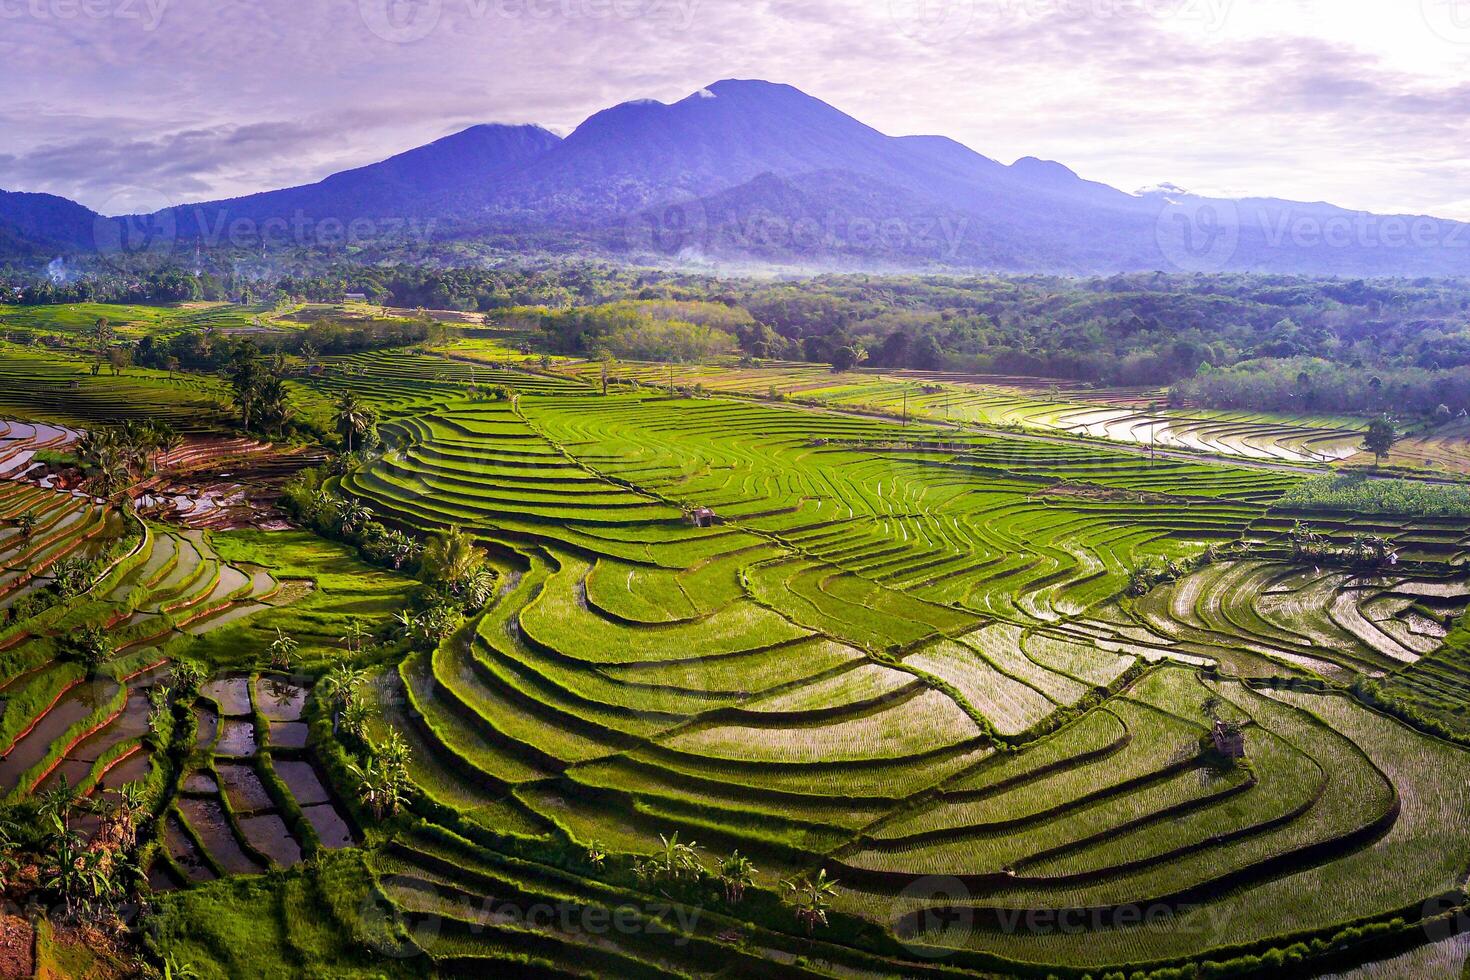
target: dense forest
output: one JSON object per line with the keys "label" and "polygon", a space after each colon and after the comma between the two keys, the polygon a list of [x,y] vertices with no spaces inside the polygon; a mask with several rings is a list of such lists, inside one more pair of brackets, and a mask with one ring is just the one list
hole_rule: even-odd
{"label": "dense forest", "polygon": [[693,361],[724,354],[853,366],[1002,373],[1067,379],[1105,386],[1170,387],[1174,399],[1208,406],[1294,411],[1435,413],[1442,405],[1456,415],[1470,407],[1470,280],[1329,280],[1282,276],[1141,274],[1081,280],[1051,277],[837,275],[797,280],[733,279],[547,258],[485,268],[317,262],[296,270],[235,267],[219,272],[170,269],[96,270],[75,277],[16,270],[0,271],[0,301],[28,303],[208,300],[333,302],[355,292],[380,305],[481,312],[490,320],[540,328],[550,349],[565,354]]}

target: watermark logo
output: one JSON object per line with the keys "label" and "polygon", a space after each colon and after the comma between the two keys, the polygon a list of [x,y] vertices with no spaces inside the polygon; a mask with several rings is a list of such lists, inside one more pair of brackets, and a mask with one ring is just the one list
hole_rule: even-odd
{"label": "watermark logo", "polygon": [[1431,31],[1444,40],[1457,45],[1470,45],[1470,0],[1420,0],[1421,14],[1425,22]]}
{"label": "watermark logo", "polygon": [[258,220],[250,217],[231,217],[224,208],[211,211],[194,207],[185,212],[187,230],[195,233],[200,244],[209,248],[227,246],[239,249],[254,248],[280,249],[295,246],[310,248],[328,248],[398,243],[424,244],[433,239],[438,220],[383,216],[315,217],[300,209],[291,213]]}
{"label": "watermark logo", "polygon": [[932,45],[958,39],[978,25],[1006,31],[1021,26],[1063,22],[1141,20],[1166,21],[1213,33],[1222,29],[1228,20],[1235,0],[888,0],[888,14],[899,33],[920,43]]}
{"label": "watermark logo", "polygon": [[959,37],[968,31],[975,19],[976,11],[976,0],[889,0],[889,15],[899,33],[922,44],[936,44]]}
{"label": "watermark logo", "polygon": [[[431,942],[438,937],[442,927],[442,917],[431,913],[411,914],[405,912],[375,889],[370,889],[364,896],[359,908],[359,917],[367,944],[377,955],[394,959],[408,959],[423,955],[423,944]],[[389,875],[380,880],[380,886],[391,889],[400,880],[404,887],[413,888],[419,884],[415,879]]]}
{"label": "watermark logo", "polygon": [[[591,21],[656,21],[682,31],[692,27],[700,0],[453,0],[452,12],[457,20],[466,23],[476,23],[488,20],[541,22],[586,20]],[[445,0],[357,0],[361,18],[371,33],[390,43],[411,44],[425,39],[437,29],[450,11]]]}
{"label": "watermark logo", "polygon": [[1443,895],[1427,900],[1421,910],[1421,921],[1429,943],[1438,943],[1470,931],[1470,910],[1457,898],[1447,895]]}
{"label": "watermark logo", "polygon": [[703,251],[709,242],[709,223],[707,211],[698,199],[666,203],[639,211],[625,220],[623,230],[623,242],[630,252],[675,257],[691,252]]}
{"label": "watermark logo", "polygon": [[425,39],[437,28],[443,13],[442,0],[358,0],[359,14],[370,32],[383,40],[396,44],[411,44]]}
{"label": "watermark logo", "polygon": [[1223,271],[1234,258],[1239,245],[1240,221],[1237,207],[1232,201],[1187,198],[1168,202],[1160,209],[1155,228],[1156,241],[1165,262],[1177,270],[1185,272],[1214,273]]}
{"label": "watermark logo", "polygon": [[676,258],[707,257],[713,255],[753,255],[773,259],[904,257],[920,256],[944,261],[956,259],[970,242],[970,216],[956,213],[878,217],[830,211],[824,215],[787,215],[760,208],[744,211],[710,212],[698,199],[665,204],[639,211],[623,223],[623,246],[632,253]]}
{"label": "watermark logo", "polygon": [[[93,237],[96,250],[105,259],[115,263],[132,256],[163,256],[172,252],[178,237],[177,215],[171,201],[154,189],[131,187],[116,192],[102,206],[94,222]],[[121,212],[119,217],[105,216]]]}
{"label": "watermark logo", "polygon": [[172,0],[0,0],[0,21],[15,21],[27,19],[40,21],[73,22],[82,20],[97,21],[109,20],[135,24],[145,32],[154,32],[161,24]]}
{"label": "watermark logo", "polygon": [[952,949],[963,946],[974,930],[974,911],[969,905],[972,897],[967,887],[957,878],[946,876],[926,876],[915,881],[902,890],[892,903],[889,921],[895,922],[894,933],[909,953],[919,958],[938,959],[948,955]]}

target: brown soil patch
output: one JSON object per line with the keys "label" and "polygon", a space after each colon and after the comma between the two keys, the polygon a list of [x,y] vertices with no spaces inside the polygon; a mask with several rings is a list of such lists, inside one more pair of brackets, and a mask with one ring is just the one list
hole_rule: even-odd
{"label": "brown soil patch", "polygon": [[9,914],[0,916],[0,978],[7,980],[14,978],[30,978],[34,972],[34,930],[26,919]]}

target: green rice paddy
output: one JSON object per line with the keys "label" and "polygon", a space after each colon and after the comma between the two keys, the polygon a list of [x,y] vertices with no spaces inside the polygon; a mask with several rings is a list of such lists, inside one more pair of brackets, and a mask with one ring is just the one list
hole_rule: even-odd
{"label": "green rice paddy", "polygon": [[[501,578],[493,604],[432,651],[385,644],[374,661],[378,733],[397,728],[411,746],[411,812],[382,826],[363,818],[334,767],[330,723],[309,698],[310,740],[295,748],[278,745],[250,660],[281,629],[301,639],[307,678],[333,664],[344,621],[387,622],[415,587],[303,532],[192,533],[146,524],[84,611],[47,611],[7,627],[4,734],[20,749],[33,721],[75,746],[130,697],[136,671],[183,653],[222,671],[210,747],[196,746],[190,765],[222,785],[244,764],[268,789],[291,762],[318,765],[360,851],[337,853],[297,815],[316,805],[275,795],[251,805],[230,785],[169,794],[155,844],[163,939],[213,976],[247,970],[393,971],[564,976],[1122,975],[1293,948],[1356,962],[1380,955],[1351,926],[1407,936],[1434,896],[1464,897],[1470,751],[1352,695],[1366,683],[1417,703],[1463,704],[1470,668],[1446,641],[1470,600],[1470,528],[1444,515],[1303,509],[1303,474],[1230,461],[1294,462],[1332,456],[1353,431],[1338,421],[1165,414],[1180,456],[1137,453],[1138,407],[1101,405],[1074,391],[1033,412],[1003,379],[822,377],[795,369],[681,369],[671,398],[650,368],[603,396],[590,367],[541,370],[409,350],[342,357],[292,384],[300,403],[322,405],[351,389],[378,409],[386,451],[329,482],[390,526],[418,534],[462,526],[488,550]],[[21,483],[0,483],[0,518],[30,507],[43,517],[29,543],[2,536],[9,596],[106,523],[107,506]],[[197,411],[211,386],[131,372],[115,380],[86,377],[85,399],[51,417],[82,426],[114,410],[149,417]],[[736,847],[759,868],[743,903],[728,902],[716,886],[648,882],[630,870],[675,832],[698,841],[705,869]],[[1339,542],[1361,532],[1391,539],[1399,562],[1376,570],[1297,560],[1287,534],[1299,519]],[[56,656],[57,631],[90,615],[106,618],[119,652],[82,703],[67,702],[79,670]],[[808,934],[781,899],[780,879],[823,871],[840,881],[827,924]],[[30,349],[6,348],[0,372],[69,384],[72,362]],[[23,797],[54,769],[51,750],[15,761],[8,791]],[[301,853],[283,860],[246,831],[276,815]],[[993,429],[1011,423],[1134,443],[1013,438]],[[1216,717],[1244,733],[1245,760],[1223,759],[1211,740]],[[1178,574],[1133,597],[1128,583],[1145,562],[1175,562]],[[624,907],[628,928],[599,932],[589,919]],[[923,384],[904,425],[892,393]],[[510,386],[514,399],[470,397],[486,385]],[[542,905],[575,910],[547,921],[523,914]],[[42,395],[26,395],[29,418],[51,410]],[[822,406],[768,399],[768,386]]]}

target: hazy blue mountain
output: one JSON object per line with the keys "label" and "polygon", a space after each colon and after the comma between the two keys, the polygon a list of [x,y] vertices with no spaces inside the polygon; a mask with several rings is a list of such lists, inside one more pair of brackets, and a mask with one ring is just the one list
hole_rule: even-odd
{"label": "hazy blue mountain", "polygon": [[65,198],[47,194],[0,191],[0,255],[9,254],[27,256],[61,252],[89,251],[94,248],[97,215],[90,210]]}
{"label": "hazy blue mountain", "polygon": [[[135,240],[220,243],[232,226],[271,232],[266,245],[322,244],[321,223],[327,218],[379,238],[481,239],[505,247],[596,250],[643,261],[753,261],[812,267],[967,268],[1088,274],[1139,270],[1238,271],[1357,275],[1449,275],[1470,273],[1470,225],[1422,217],[1365,215],[1326,204],[1258,198],[1230,201],[1198,197],[1170,185],[1132,194],[1083,178],[1061,163],[1027,156],[1008,166],[943,136],[890,137],[790,85],[725,79],[674,103],[636,100],[595,113],[564,139],[534,126],[477,126],[370,166],[337,174],[314,184],[181,208],[127,222]],[[94,216],[81,207],[45,195],[4,195],[0,197],[0,248],[86,248]]]}
{"label": "hazy blue mountain", "polygon": [[288,223],[290,239],[303,233],[309,245],[319,237],[322,222],[333,219],[346,225],[359,220],[375,225],[364,234],[388,234],[391,222],[415,220],[422,229],[430,219],[449,221],[470,199],[475,199],[504,174],[537,159],[559,142],[558,136],[538,126],[478,125],[371,165],[334,174],[317,183],[221,201],[184,205],[171,210],[180,239],[210,239],[229,234],[231,223],[240,222],[245,235],[271,221]]}

